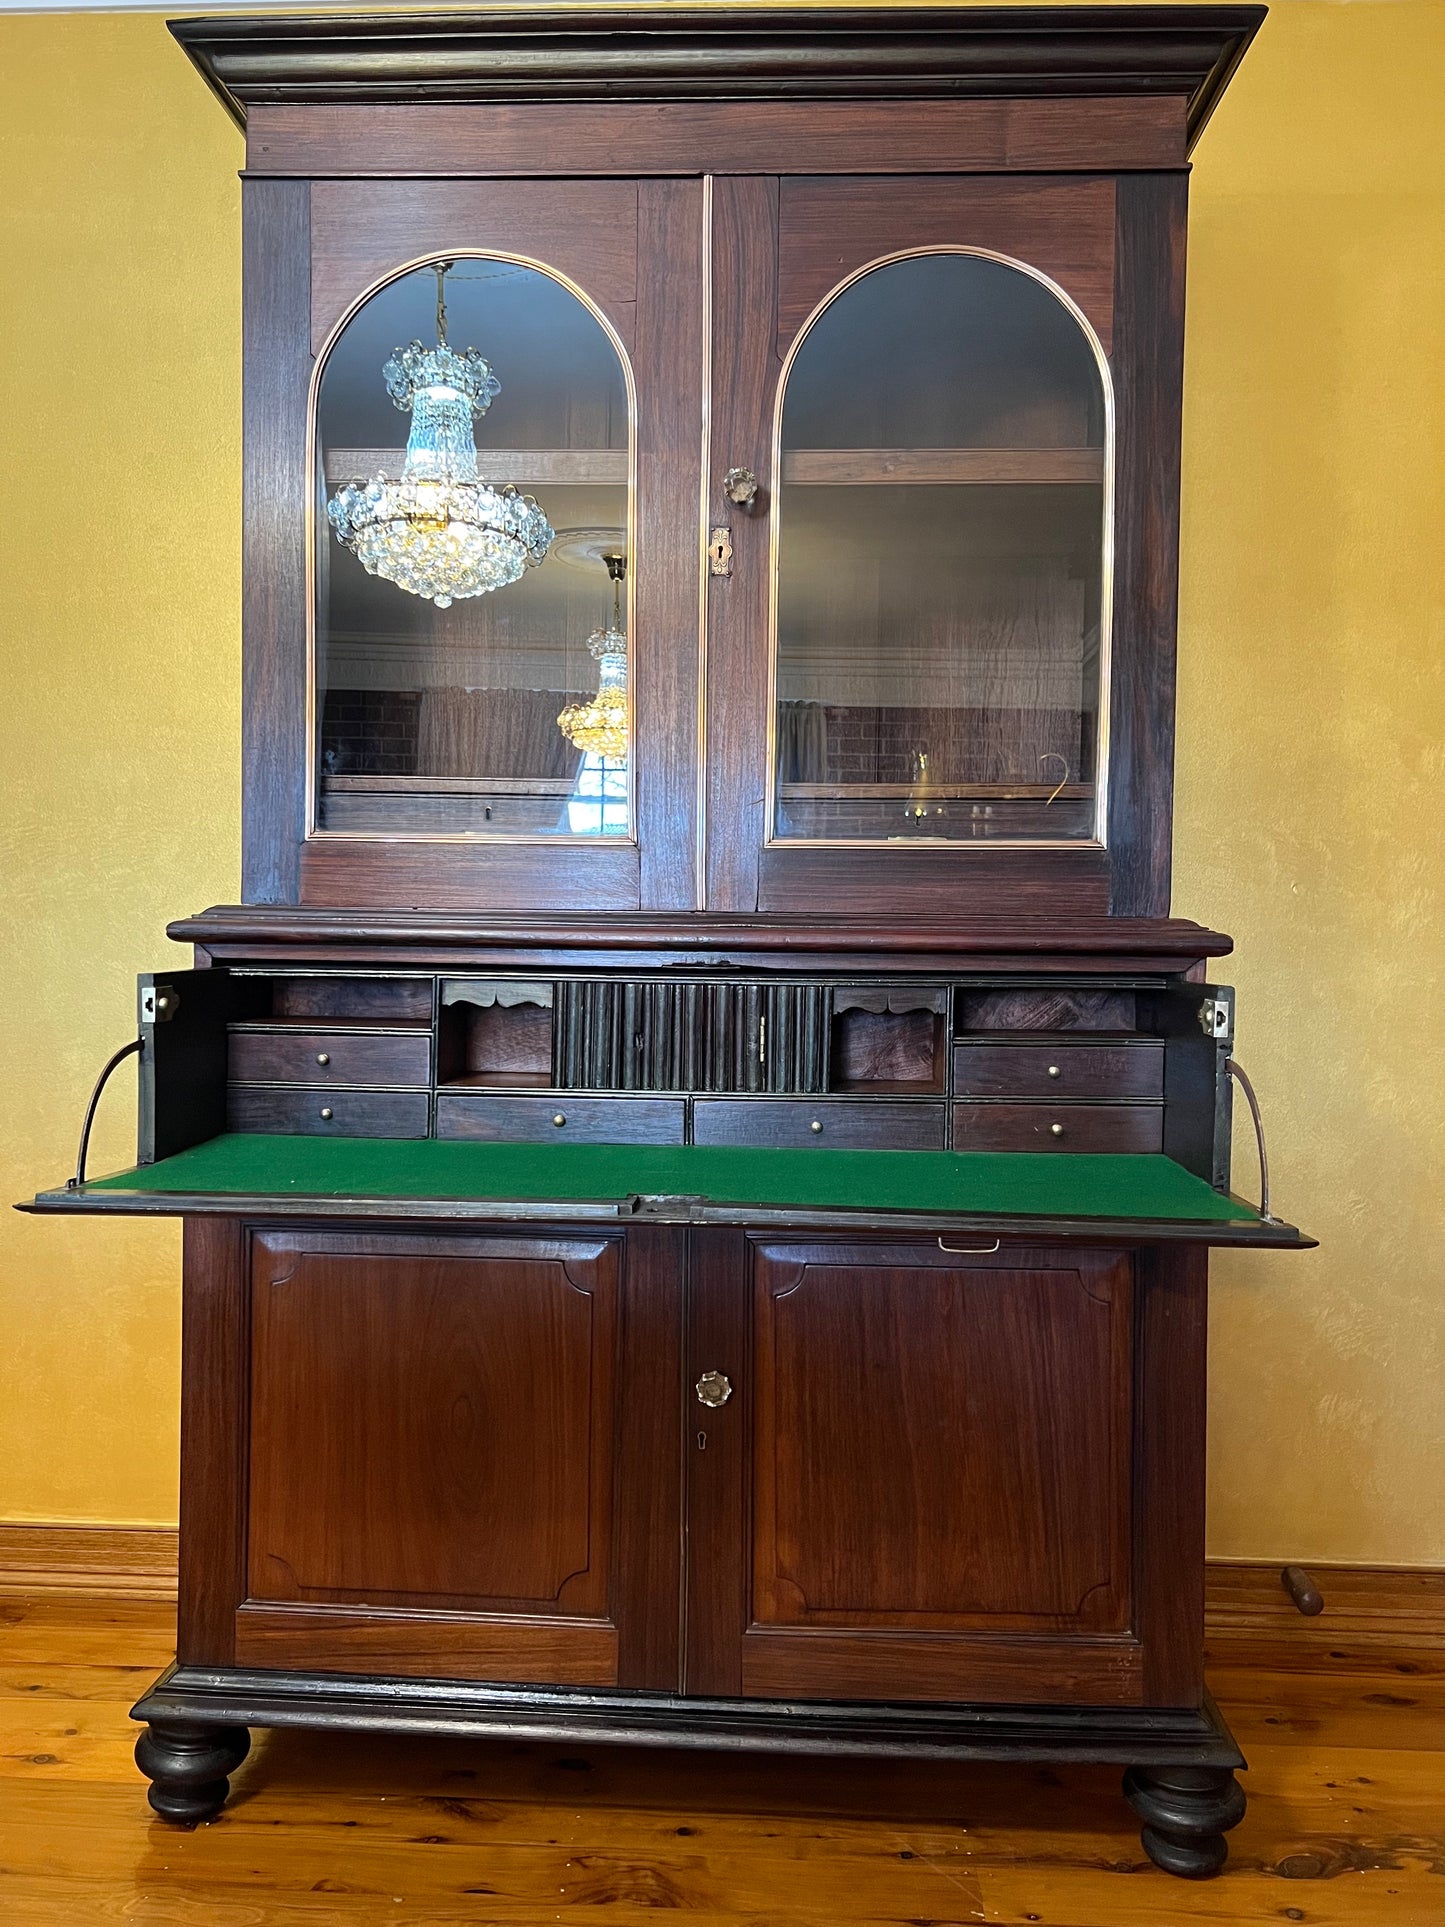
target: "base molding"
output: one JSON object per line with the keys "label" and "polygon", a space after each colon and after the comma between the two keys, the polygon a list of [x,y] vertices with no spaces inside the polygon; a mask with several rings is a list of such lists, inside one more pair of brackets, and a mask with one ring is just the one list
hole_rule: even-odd
{"label": "base molding", "polygon": [[535,1740],[893,1758],[1239,1768],[1244,1759],[1212,1699],[1197,1709],[1077,1708],[983,1705],[923,1706],[852,1702],[807,1703],[691,1697],[591,1688],[552,1688],[172,1666],[131,1710],[135,1720],[212,1727],[298,1727],[336,1731],[376,1731],[509,1740]]}
{"label": "base molding", "polygon": [[0,1594],[79,1594],[169,1602],[177,1597],[177,1529],[156,1527],[0,1522]]}

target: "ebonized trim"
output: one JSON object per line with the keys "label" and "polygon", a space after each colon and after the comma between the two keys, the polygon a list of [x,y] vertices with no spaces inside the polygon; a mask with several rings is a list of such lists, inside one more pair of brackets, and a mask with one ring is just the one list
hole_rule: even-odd
{"label": "ebonized trim", "polygon": [[166,1670],[132,1710],[132,1719],[352,1731],[387,1731],[515,1740],[586,1741],[733,1751],[764,1750],[800,1755],[1187,1765],[1241,1768],[1246,1762],[1218,1709],[1208,1696],[1198,1710],[970,1705],[936,1706],[836,1702],[812,1705],[584,1688],[502,1687],[453,1681],[409,1680],[178,1666]]}

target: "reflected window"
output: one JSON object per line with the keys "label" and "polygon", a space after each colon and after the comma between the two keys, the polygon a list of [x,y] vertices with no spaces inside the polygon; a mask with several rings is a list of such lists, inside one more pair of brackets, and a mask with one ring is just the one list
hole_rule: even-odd
{"label": "reflected window", "polygon": [[970,253],[932,253],[883,264],[846,285],[817,316],[796,349],[786,379],[780,424],[773,795],[773,838],[881,842],[1084,840],[1097,835],[1107,602],[1104,568],[1109,417],[1104,375],[1090,335],[1055,290],[1021,268]]}
{"label": "reflected window", "polygon": [[577,835],[625,835],[628,827],[628,787],[626,762],[610,760],[594,752],[586,752],[583,758],[567,808],[568,828]]}
{"label": "reflected window", "polygon": [[361,305],[332,343],[317,397],[316,632],[316,828],[365,834],[520,836],[627,836],[631,829],[627,759],[606,772],[607,788],[578,813],[588,758],[558,724],[563,712],[598,699],[599,665],[588,643],[617,607],[605,557],[625,554],[630,520],[629,382],[616,342],[598,315],[566,285],[538,268],[505,259],[462,257],[402,273]]}

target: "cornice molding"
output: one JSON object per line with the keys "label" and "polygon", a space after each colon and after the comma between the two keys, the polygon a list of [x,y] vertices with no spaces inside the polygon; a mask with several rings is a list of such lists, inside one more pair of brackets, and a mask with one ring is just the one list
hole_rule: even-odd
{"label": "cornice molding", "polygon": [[737,8],[668,5],[422,14],[213,16],[170,21],[171,31],[235,119],[244,126],[248,108],[261,103],[478,104],[505,102],[694,101],[1185,96],[1191,148],[1266,14],[1259,5]]}

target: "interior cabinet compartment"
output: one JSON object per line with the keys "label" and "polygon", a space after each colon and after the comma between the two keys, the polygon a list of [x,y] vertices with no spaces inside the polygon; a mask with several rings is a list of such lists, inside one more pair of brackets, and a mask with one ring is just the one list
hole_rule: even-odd
{"label": "interior cabinet compartment", "polygon": [[274,977],[269,980],[269,1008],[256,1013],[278,1024],[353,1023],[368,1026],[431,1028],[433,981],[430,977],[352,977],[327,975]]}
{"label": "interior cabinet compartment", "polygon": [[872,985],[840,986],[833,991],[830,1031],[830,1090],[879,1094],[942,1091],[945,1083],[947,991],[941,987],[917,989]]}
{"label": "interior cabinet compartment", "polygon": [[966,988],[959,991],[955,1025],[960,1036],[975,1032],[1004,1031],[1044,1032],[1065,1031],[1132,1032],[1139,1028],[1136,993],[1133,989],[1097,988],[1048,985],[1023,985],[1016,987]]}
{"label": "interior cabinet compartment", "polygon": [[438,1029],[437,1085],[458,1085],[484,1088],[551,1087],[554,1081],[554,990],[552,982],[472,979],[442,982]]}

